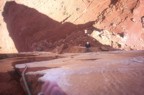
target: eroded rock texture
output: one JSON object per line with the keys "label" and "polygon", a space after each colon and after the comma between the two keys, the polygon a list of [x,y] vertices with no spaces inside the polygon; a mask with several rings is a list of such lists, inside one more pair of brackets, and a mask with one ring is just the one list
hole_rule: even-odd
{"label": "eroded rock texture", "polygon": [[[144,71],[144,55],[143,51],[128,51],[130,52],[122,51],[115,51],[111,52],[107,52],[79,53],[73,54],[75,53],[63,54],[57,55],[57,58],[53,60],[44,61],[36,62],[29,62],[21,64],[16,64],[14,65],[17,70],[21,75],[26,65],[28,68],[26,73],[27,79],[30,84],[30,88],[33,94],[33,95],[37,95],[40,91],[41,87],[41,82],[48,81],[55,81],[61,88],[63,90],[69,95],[143,95],[144,91],[144,81],[143,83],[144,77],[143,75]],[[56,56],[55,54],[49,54],[49,57],[48,55],[43,53],[42,55],[47,57],[48,58],[55,55]],[[39,57],[37,56],[38,57],[34,59],[36,60]]]}
{"label": "eroded rock texture", "polygon": [[[92,27],[100,30],[103,29],[112,32],[120,33],[124,33],[125,39],[124,43],[127,46],[123,49],[143,49],[144,45],[143,30],[141,23],[141,18],[144,14],[144,10],[143,0],[105,0],[101,1],[97,0],[69,0],[71,1],[65,0],[33,0],[29,1],[25,0],[17,0],[9,2],[2,0],[1,6],[2,5],[4,22],[2,21],[0,23],[6,23],[7,27],[3,27],[3,32],[7,32],[10,36],[15,45],[16,48],[19,52],[24,51],[33,51],[38,50],[47,51],[55,49],[57,46],[61,46],[63,43],[66,44],[65,47],[71,47],[71,45],[78,46],[82,46],[87,41],[89,41],[97,46],[99,46],[98,42],[94,42],[88,37],[84,38],[84,30]],[[82,32],[80,37],[82,38],[78,40],[79,36],[77,34],[78,30]],[[3,48],[0,50],[2,50],[6,47],[10,48],[4,44],[2,44]],[[71,41],[66,37],[71,36]],[[8,45],[14,47],[13,43]],[[0,40],[3,41],[2,38],[7,36],[4,35]],[[76,35],[72,35],[73,32]],[[69,41],[64,41],[67,39]],[[14,49],[9,49],[12,50]]]}

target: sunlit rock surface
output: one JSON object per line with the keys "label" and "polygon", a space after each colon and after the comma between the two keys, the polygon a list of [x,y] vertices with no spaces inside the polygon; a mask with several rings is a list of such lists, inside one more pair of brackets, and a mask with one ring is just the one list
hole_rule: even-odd
{"label": "sunlit rock surface", "polygon": [[114,51],[112,52],[102,52],[84,53],[58,54],[56,59],[50,60],[48,61],[32,62],[20,64],[15,64],[15,67],[20,74],[24,69],[26,65],[28,66],[28,70],[26,74],[28,80],[31,84],[32,90],[33,88],[32,93],[35,95],[40,92],[41,84],[39,84],[43,81],[53,81],[57,82],[62,89],[69,95],[143,95],[144,91],[144,75],[143,77],[144,69],[144,51],[131,51],[127,52],[121,51]]}

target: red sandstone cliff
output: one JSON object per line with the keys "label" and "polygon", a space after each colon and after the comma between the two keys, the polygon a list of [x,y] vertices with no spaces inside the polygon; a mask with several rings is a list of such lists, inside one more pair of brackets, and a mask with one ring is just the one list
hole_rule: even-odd
{"label": "red sandstone cliff", "polygon": [[[39,50],[43,49],[44,50],[49,50],[61,45],[66,42],[68,46],[75,45],[75,46],[84,44],[86,41],[90,41],[94,46],[98,46],[102,44],[97,42],[93,42],[91,38],[85,37],[84,34],[77,32],[90,28],[102,29],[118,33],[124,32],[126,38],[125,43],[128,48],[137,49],[144,49],[144,44],[143,31],[141,23],[141,18],[144,14],[144,10],[143,0],[105,0],[101,1],[93,0],[52,0],[46,1],[48,0],[33,0],[29,1],[21,0],[15,0],[15,2],[7,2],[7,4],[5,0],[1,0],[1,14],[3,11],[3,15],[1,17],[1,21],[2,25],[7,25],[7,27],[1,27],[2,35],[0,39],[0,45],[2,46],[1,51],[6,50],[13,52],[16,50],[10,49],[15,47],[19,51],[32,51],[37,49]],[[77,34],[83,35],[79,37]],[[75,39],[80,37],[82,39]],[[8,45],[5,44],[7,40]],[[5,41],[2,39],[7,38]],[[11,43],[14,42],[15,46]],[[13,40],[8,40],[11,38]],[[9,32],[10,38],[8,35]]]}

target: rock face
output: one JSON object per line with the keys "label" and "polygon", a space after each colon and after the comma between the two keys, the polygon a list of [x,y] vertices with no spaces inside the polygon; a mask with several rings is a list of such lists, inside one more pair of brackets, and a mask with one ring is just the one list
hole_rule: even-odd
{"label": "rock face", "polygon": [[[79,32],[77,31],[85,32],[83,30],[91,27],[96,28],[100,30],[102,29],[117,33],[124,33],[127,38],[125,42],[128,48],[137,49],[143,49],[144,45],[143,30],[141,22],[141,18],[144,14],[144,10],[143,0],[105,0],[101,1],[97,0],[70,0],[72,1],[64,0],[33,0],[29,1],[25,0],[6,0],[10,2],[2,0],[0,1],[1,7],[1,14],[3,11],[3,15],[1,17],[1,22],[2,26],[0,26],[2,31],[1,35],[4,35],[0,39],[1,47],[0,52],[6,50],[13,52],[20,51],[18,52],[27,51],[42,50],[46,51],[51,50],[55,48],[60,45],[53,43],[58,43],[58,41],[64,40],[59,44],[67,43],[69,47],[72,45],[70,42],[64,41],[68,35],[70,35],[74,32]],[[80,44],[84,44],[85,41],[77,43],[74,37],[77,35],[72,36],[74,45],[78,46]],[[92,21],[94,23],[88,23]],[[5,25],[6,22],[7,28]],[[2,39],[6,39],[5,41]],[[80,41],[84,39],[80,39]],[[2,17],[4,20],[3,22]],[[8,33],[10,36],[9,38]]]}
{"label": "rock face", "polygon": [[14,53],[18,51],[16,49],[14,43],[10,36],[6,26],[6,24],[3,19],[2,12],[3,12],[3,8],[5,5],[5,0],[1,0],[0,3],[0,53]]}
{"label": "rock face", "polygon": [[[144,69],[144,51],[114,51],[110,52],[103,52],[83,53],[55,54],[53,53],[48,55],[47,53],[40,54],[48,58],[54,56],[52,57],[57,56],[54,60],[43,61],[37,62],[29,62],[21,64],[16,64],[14,65],[17,70],[21,75],[26,65],[28,68],[26,73],[27,83],[30,83],[29,89],[30,88],[33,95],[37,95],[40,91],[41,87],[41,82],[48,81],[55,81],[61,88],[63,90],[69,95],[143,95],[144,91],[144,75],[143,77]],[[35,58],[35,61],[39,57],[40,60],[40,55],[37,55],[37,58]]]}

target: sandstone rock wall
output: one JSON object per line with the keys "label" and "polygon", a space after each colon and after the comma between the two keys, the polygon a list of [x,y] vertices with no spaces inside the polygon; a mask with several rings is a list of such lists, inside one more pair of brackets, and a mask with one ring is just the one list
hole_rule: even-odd
{"label": "sandstone rock wall", "polygon": [[[81,30],[88,27],[86,23],[92,21],[96,22],[92,25],[96,28],[101,29],[106,29],[106,30],[119,33],[124,32],[127,37],[127,39],[125,43],[127,44],[129,48],[136,49],[143,49],[144,47],[144,39],[143,37],[144,33],[141,23],[141,18],[144,14],[144,4],[143,6],[144,1],[142,0],[101,0],[103,1],[95,0],[14,0],[15,2],[16,3],[7,4],[4,11],[0,10],[4,12],[4,14],[1,18],[1,22],[5,26],[0,29],[4,32],[0,35],[5,35],[0,38],[0,45],[5,48],[0,49],[14,52],[16,48],[19,51],[30,51],[34,50],[32,49],[34,45],[44,41],[48,39],[48,42],[53,43],[63,38],[63,39],[73,31],[76,31]],[[6,1],[13,1],[11,0],[2,0],[1,2],[1,10],[4,6]],[[82,29],[77,28],[79,24],[83,24],[86,26],[81,28]],[[6,22],[7,27],[6,29],[5,25],[5,23]],[[5,22],[4,21],[3,20],[3,16],[5,19]],[[10,45],[5,45],[5,43],[7,43]],[[9,32],[10,36],[9,38],[8,34]],[[9,40],[12,38],[13,41]],[[15,46],[13,43],[14,40]]]}

